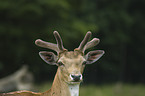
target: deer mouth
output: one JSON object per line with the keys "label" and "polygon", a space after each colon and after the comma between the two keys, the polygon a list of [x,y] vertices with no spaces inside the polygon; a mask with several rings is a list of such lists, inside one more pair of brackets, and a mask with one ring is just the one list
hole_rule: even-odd
{"label": "deer mouth", "polygon": [[66,80],[64,81],[68,84],[79,84],[83,81],[82,80],[78,81],[66,81]]}
{"label": "deer mouth", "polygon": [[72,81],[73,82],[69,82],[69,84],[80,84],[82,82],[78,82]]}
{"label": "deer mouth", "polygon": [[79,84],[83,81],[82,80],[74,81],[75,80],[67,82],[69,84]]}
{"label": "deer mouth", "polygon": [[78,81],[72,81],[72,83],[81,83],[83,81],[80,80]]}

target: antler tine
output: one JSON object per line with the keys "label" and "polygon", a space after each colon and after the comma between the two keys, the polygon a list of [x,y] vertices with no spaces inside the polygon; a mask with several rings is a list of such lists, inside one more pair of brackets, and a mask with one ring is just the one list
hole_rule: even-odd
{"label": "antler tine", "polygon": [[53,32],[53,33],[57,42],[58,49],[61,51],[64,51],[63,43],[61,38],[58,32],[56,31]]}
{"label": "antler tine", "polygon": [[91,36],[91,32],[89,32],[91,31],[87,32],[82,42],[81,42],[79,47],[77,48],[81,51],[83,51],[84,47],[89,40]]}
{"label": "antler tine", "polygon": [[98,38],[94,38],[86,44],[83,50],[83,52],[86,50],[99,44],[100,40]]}
{"label": "antler tine", "polygon": [[56,44],[51,43],[40,40],[42,39],[37,39],[35,42],[36,45],[42,47],[54,50],[54,51],[58,52],[59,50]]}

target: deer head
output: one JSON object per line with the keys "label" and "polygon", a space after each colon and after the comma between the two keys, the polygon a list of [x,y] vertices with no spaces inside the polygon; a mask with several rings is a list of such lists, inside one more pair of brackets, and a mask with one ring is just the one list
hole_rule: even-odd
{"label": "deer head", "polygon": [[47,63],[51,65],[56,65],[58,66],[59,74],[60,79],[64,81],[69,84],[75,84],[80,83],[83,79],[82,74],[84,69],[87,64],[91,64],[97,61],[104,53],[104,51],[102,50],[97,50],[88,52],[85,56],[85,50],[92,47],[96,46],[99,42],[100,40],[97,38],[95,38],[90,41],[89,40],[91,36],[91,32],[87,32],[87,33],[83,40],[80,44],[78,48],[74,49],[74,51],[69,51],[63,47],[63,43],[61,38],[58,32],[56,31],[54,31],[54,35],[57,42],[57,44],[55,44],[43,41],[39,39],[36,40],[35,43],[37,45],[41,47],[42,47],[46,48],[51,49],[57,52],[57,55],[56,55],[52,52],[43,51],[39,52],[40,57]]}

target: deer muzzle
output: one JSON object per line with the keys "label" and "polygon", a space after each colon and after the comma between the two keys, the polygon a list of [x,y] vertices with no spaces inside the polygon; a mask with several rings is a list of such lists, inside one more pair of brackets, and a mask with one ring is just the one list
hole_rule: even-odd
{"label": "deer muzzle", "polygon": [[78,82],[82,81],[82,74],[70,74],[70,79],[71,77],[72,82]]}

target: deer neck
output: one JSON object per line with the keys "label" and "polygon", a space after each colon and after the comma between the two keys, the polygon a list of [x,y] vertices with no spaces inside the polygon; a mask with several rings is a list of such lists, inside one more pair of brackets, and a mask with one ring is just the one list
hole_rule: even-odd
{"label": "deer neck", "polygon": [[69,96],[79,96],[79,84],[74,84],[76,85],[69,85],[69,91],[71,95]]}
{"label": "deer neck", "polygon": [[[81,84],[74,84],[76,85],[72,84],[69,84],[64,81],[61,77],[60,69],[58,68],[57,72],[54,79],[51,89],[49,91],[45,92],[45,94],[49,94],[46,92],[50,92],[51,95],[49,96],[79,96],[79,85]],[[48,96],[46,95],[45,95],[43,96]]]}

